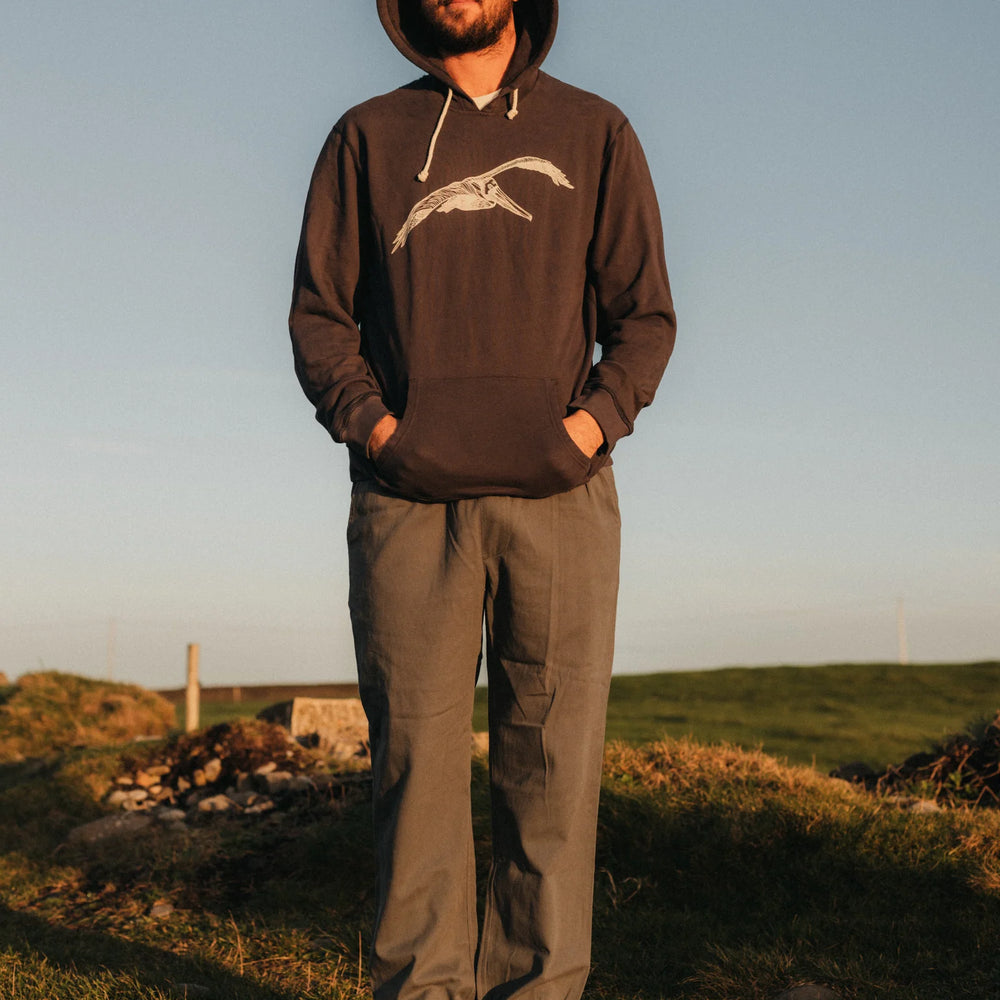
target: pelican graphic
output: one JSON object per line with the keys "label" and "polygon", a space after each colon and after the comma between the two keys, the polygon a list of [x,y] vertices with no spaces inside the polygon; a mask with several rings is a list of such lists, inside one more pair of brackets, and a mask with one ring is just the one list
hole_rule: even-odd
{"label": "pelican graphic", "polygon": [[538,157],[524,156],[506,162],[488,172],[451,183],[433,192],[415,204],[395,238],[392,253],[404,246],[411,231],[433,212],[448,213],[455,210],[474,211],[501,207],[529,221],[533,218],[532,214],[518,204],[503,191],[496,180],[496,175],[516,167],[546,174],[556,186],[574,189],[565,174],[549,161]]}

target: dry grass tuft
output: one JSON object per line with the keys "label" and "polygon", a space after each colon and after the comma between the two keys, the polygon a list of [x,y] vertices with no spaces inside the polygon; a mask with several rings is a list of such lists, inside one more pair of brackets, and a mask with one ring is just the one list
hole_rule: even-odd
{"label": "dry grass tuft", "polygon": [[52,671],[23,675],[17,683],[0,691],[0,760],[16,760],[28,756],[40,756],[78,746],[97,747],[118,744],[140,737],[163,737],[175,724],[175,709],[161,696],[135,685],[104,682]]}
{"label": "dry grass tuft", "polygon": [[635,784],[652,790],[671,789],[688,794],[695,792],[715,795],[720,787],[749,789],[754,791],[789,792],[794,793],[821,787],[829,791],[838,785],[819,775],[813,768],[788,764],[758,750],[748,750],[726,743],[711,745],[700,744],[688,738],[656,741],[636,747],[616,740],[607,745],[604,761],[605,775],[626,784]]}

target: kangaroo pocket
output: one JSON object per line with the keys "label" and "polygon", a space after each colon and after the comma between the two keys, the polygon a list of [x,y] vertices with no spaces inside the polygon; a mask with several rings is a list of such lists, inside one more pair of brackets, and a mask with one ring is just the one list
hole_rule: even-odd
{"label": "kangaroo pocket", "polygon": [[413,499],[436,501],[497,494],[527,497],[543,497],[569,489],[587,480],[592,464],[567,434],[561,420],[565,409],[558,403],[555,379],[506,377],[414,378],[409,383],[406,409],[397,430],[377,458],[378,479],[390,489]]}

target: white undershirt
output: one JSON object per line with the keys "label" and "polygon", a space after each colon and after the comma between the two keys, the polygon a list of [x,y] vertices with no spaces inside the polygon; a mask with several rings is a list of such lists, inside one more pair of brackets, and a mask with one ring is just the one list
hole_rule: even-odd
{"label": "white undershirt", "polygon": [[500,93],[502,88],[500,88],[489,94],[472,98],[478,109],[482,110],[492,102]]}

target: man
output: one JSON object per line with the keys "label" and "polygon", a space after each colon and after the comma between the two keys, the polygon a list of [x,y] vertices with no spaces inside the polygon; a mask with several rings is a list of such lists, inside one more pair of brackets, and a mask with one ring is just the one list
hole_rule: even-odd
{"label": "man", "polygon": [[[349,111],[332,130],[314,173],[305,211],[290,322],[297,374],[323,425],[349,449],[353,492],[349,518],[350,602],[362,699],[370,721],[378,886],[371,964],[375,998],[579,998],[589,970],[596,820],[618,580],[619,518],[609,454],[654,393],[673,346],[674,322],[656,200],[638,140],[618,108],[539,72],[556,30],[556,0],[377,0],[380,19],[392,42],[427,76]],[[469,795],[471,714],[485,618],[489,686],[493,861],[479,936]]]}

